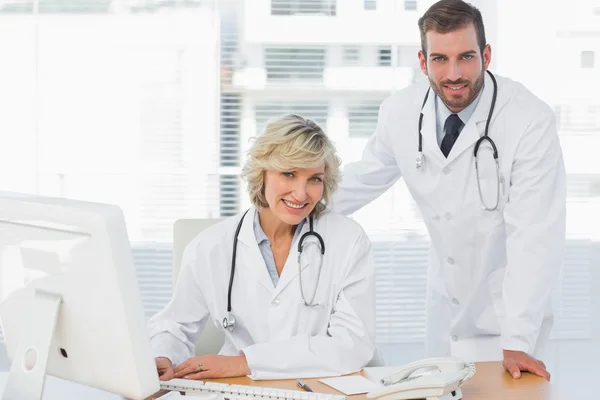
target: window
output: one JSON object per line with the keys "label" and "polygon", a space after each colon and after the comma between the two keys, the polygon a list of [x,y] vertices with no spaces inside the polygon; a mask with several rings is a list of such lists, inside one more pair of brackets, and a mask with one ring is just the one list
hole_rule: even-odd
{"label": "window", "polygon": [[592,51],[582,51],[581,54],[581,68],[594,68],[595,66],[595,53]]}
{"label": "window", "polygon": [[336,0],[271,0],[271,15],[317,15],[336,16]]}
{"label": "window", "polygon": [[122,11],[135,13],[146,12],[156,12],[164,9],[185,8],[199,8],[204,0],[172,0],[168,1],[158,0],[128,1],[100,0],[89,0],[83,1],[71,0],[7,0],[0,3],[0,13],[14,14],[23,13],[33,13],[33,7],[34,1],[38,1],[40,14],[101,14],[116,13]]}
{"label": "window", "polygon": [[391,66],[391,49],[392,48],[389,47],[385,48],[380,48],[379,51],[379,66]]}
{"label": "window", "polygon": [[[219,89],[219,58],[207,61],[206,54],[219,54],[220,34],[215,12],[205,7],[196,7],[190,19],[190,10],[180,7],[184,2],[163,2],[172,4],[167,24],[163,13],[141,12],[130,18],[130,8],[118,13],[113,9],[114,1],[39,1],[41,14],[45,5],[65,14],[58,19],[51,15],[40,15],[39,36],[49,39],[34,46],[28,34],[15,33],[14,27],[21,26],[20,32],[30,32],[31,15],[22,15],[15,9],[7,11],[7,1],[0,5],[0,37],[11,37],[15,46],[0,48],[0,58],[13,61],[0,64],[0,104],[6,104],[9,98],[16,111],[0,119],[0,138],[6,142],[5,132],[12,132],[16,137],[9,148],[4,147],[0,156],[0,170],[15,169],[11,177],[0,173],[0,186],[3,190],[64,196],[75,199],[118,204],[124,211],[145,313],[148,317],[160,310],[171,298],[172,233],[174,220],[189,217],[219,217],[229,191],[227,184],[221,184],[219,173],[220,162],[238,164],[240,156],[235,131],[238,125],[241,100],[235,95]],[[0,342],[0,370],[7,371],[8,360]],[[221,138],[220,126],[235,126]],[[31,112],[37,103],[44,113]],[[10,7],[32,3],[14,1]],[[38,160],[32,156],[32,148],[38,149]],[[100,7],[110,3],[110,13]],[[36,76],[38,91],[33,90]],[[98,19],[99,11],[107,14]]]}
{"label": "window", "polygon": [[267,79],[270,82],[301,81],[321,81],[323,76],[323,72],[325,61],[325,49],[321,48],[265,48],[265,64],[267,72]]}
{"label": "window", "polygon": [[557,121],[557,126],[559,130],[573,132],[595,132],[600,130],[600,107],[592,104],[565,104],[555,106],[554,108]]}
{"label": "window", "polygon": [[571,173],[567,175],[567,191],[571,194],[571,198],[577,201],[586,201],[592,198],[600,198],[600,174],[577,174]]}
{"label": "window", "polygon": [[353,47],[345,46],[343,50],[343,64],[346,65],[354,65],[358,64],[360,57],[360,48],[358,47]]}
{"label": "window", "polygon": [[220,175],[220,188],[219,195],[220,199],[219,203],[220,207],[220,216],[224,217],[236,215],[239,211],[239,206],[241,201],[239,193],[238,176],[236,175]]}
{"label": "window", "polygon": [[0,13],[5,14],[29,14],[33,13],[33,0],[23,1],[17,0],[9,1],[4,1],[0,6]]}
{"label": "window", "polygon": [[372,11],[377,9],[377,0],[364,0],[364,10]]}
{"label": "window", "polygon": [[377,123],[377,119],[380,101],[373,102],[358,104],[351,104],[348,108],[349,132],[349,137],[352,138],[369,137],[374,133]]}
{"label": "window", "polygon": [[241,101],[238,95],[230,94],[226,94],[221,96],[221,112],[220,117],[221,121],[220,142],[220,165],[224,167],[234,167],[239,166],[240,152],[240,137]]}
{"label": "window", "polygon": [[407,11],[416,11],[417,9],[417,0],[405,0],[404,3],[404,9]]}

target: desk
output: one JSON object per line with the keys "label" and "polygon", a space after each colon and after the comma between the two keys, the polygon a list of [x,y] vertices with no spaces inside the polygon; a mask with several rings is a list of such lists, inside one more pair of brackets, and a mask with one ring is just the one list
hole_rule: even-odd
{"label": "desk", "polygon": [[[520,380],[515,380],[506,373],[499,362],[489,362],[485,363],[476,363],[477,372],[473,378],[468,381],[462,389],[464,400],[562,400],[556,388],[541,378],[528,374],[523,374]],[[122,397],[85,386],[51,377],[47,377],[43,398],[45,400],[123,400]],[[230,384],[271,387],[298,390],[295,380],[263,381],[254,381],[246,377],[239,378],[217,379],[212,381]],[[338,392],[328,386],[321,383],[316,379],[303,379],[315,392],[338,394]],[[0,373],[0,395],[2,392],[9,373]],[[365,400],[365,395],[350,396],[350,400]],[[166,392],[161,392],[147,400],[158,399]]]}
{"label": "desk", "polygon": [[[464,400],[559,400],[558,392],[550,383],[539,377],[526,373],[518,380],[513,379],[509,374],[505,372],[500,362],[485,362],[476,364],[476,375],[468,381],[462,389]],[[253,386],[259,386],[298,390],[295,380],[265,381],[254,381],[246,377],[232,378],[210,380],[215,382]],[[315,379],[302,379],[316,392],[336,394],[340,393]],[[365,395],[348,396],[352,400],[365,400]]]}

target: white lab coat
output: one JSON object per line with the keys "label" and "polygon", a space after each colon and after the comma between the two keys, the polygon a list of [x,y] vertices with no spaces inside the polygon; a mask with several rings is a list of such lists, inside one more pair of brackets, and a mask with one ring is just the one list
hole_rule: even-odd
{"label": "white lab coat", "polygon": [[[333,202],[333,209],[348,215],[378,197],[403,176],[409,190],[419,207],[432,241],[428,271],[426,349],[428,356],[456,356],[475,361],[502,360],[502,349],[519,350],[538,356],[548,337],[552,322],[551,297],[557,281],[565,244],[565,225],[566,181],[564,164],[552,110],[519,83],[497,76],[498,94],[489,134],[498,148],[501,182],[499,209],[491,212],[483,210],[478,193],[473,152],[475,143],[484,133],[493,92],[493,83],[486,72],[484,90],[474,113],[463,129],[447,159],[441,154],[436,135],[435,96],[431,93],[423,109],[423,151],[427,161],[424,173],[416,169],[418,142],[418,121],[428,83],[414,85],[392,95],[381,104],[376,130],[364,149],[363,159],[344,168],[343,181]],[[496,174],[493,159],[487,150],[480,150],[480,171],[482,190],[487,205],[495,205]]]}
{"label": "white lab coat", "polygon": [[[245,218],[239,234],[237,261],[232,293],[232,312],[237,322],[233,332],[223,331],[222,321],[227,315],[227,299],[234,233],[242,214],[230,218],[203,231],[185,249],[180,273],[173,298],[166,308],[150,319],[151,341],[156,356],[166,356],[176,365],[194,355],[194,344],[201,333],[205,323],[212,323],[225,333],[225,341],[219,355],[245,355],[253,379],[280,379],[338,375],[360,371],[375,355],[375,312],[374,267],[370,241],[360,226],[350,218],[328,211],[314,221],[314,230],[322,236],[326,249],[315,301],[319,306],[307,307],[301,302],[297,258],[297,236],[275,289],[256,241],[253,225],[256,210],[252,207]],[[320,258],[317,246],[307,244],[316,240],[310,235],[305,241],[307,245],[302,256],[302,281],[306,299],[310,300],[314,291]],[[302,234],[309,231],[309,223],[302,226]]]}

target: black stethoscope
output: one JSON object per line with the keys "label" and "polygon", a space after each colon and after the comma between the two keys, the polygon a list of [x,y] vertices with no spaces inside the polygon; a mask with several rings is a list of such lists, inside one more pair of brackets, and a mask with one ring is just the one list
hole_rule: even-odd
{"label": "black stethoscope", "polygon": [[[489,211],[493,211],[498,208],[500,187],[498,154],[497,148],[494,142],[488,135],[489,127],[495,106],[497,95],[497,83],[493,74],[488,70],[487,72],[491,78],[494,86],[493,95],[485,129],[484,136],[480,137],[476,143],[474,148],[474,152],[476,172],[476,177],[480,199],[485,210]],[[492,207],[488,207],[485,203],[481,190],[478,163],[479,148],[484,141],[486,141],[491,145],[496,168],[497,187],[496,204]],[[425,157],[422,151],[422,133],[423,109],[427,101],[431,88],[429,88],[425,96],[421,109],[418,127],[419,140],[418,147],[418,153],[416,161],[416,170],[425,171]]]}
{"label": "black stethoscope", "polygon": [[[314,220],[312,214],[309,218],[309,231],[302,235],[298,243],[298,257],[297,259],[299,271],[299,281],[301,294],[303,304],[307,307],[313,307],[319,305],[313,302],[314,300],[318,286],[325,250],[325,246],[323,238],[318,233],[314,231],[313,226]],[[308,236],[313,236],[318,240],[318,244],[320,248],[320,263],[315,288],[310,301],[306,301],[304,294],[302,281],[301,258],[304,247],[304,241]],[[223,319],[222,324],[223,328],[231,332],[234,330],[236,323],[235,318],[232,313],[231,300],[232,289],[235,272],[236,256],[237,250],[238,236],[242,226],[245,217],[249,210],[246,210],[236,228],[233,245],[232,259],[228,292],[227,316]]]}

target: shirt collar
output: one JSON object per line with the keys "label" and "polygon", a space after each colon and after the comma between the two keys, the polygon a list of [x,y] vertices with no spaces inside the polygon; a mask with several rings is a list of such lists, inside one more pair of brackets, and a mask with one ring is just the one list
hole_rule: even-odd
{"label": "shirt collar", "polygon": [[[254,233],[256,238],[257,244],[261,244],[266,241],[269,242],[269,240],[267,236],[262,228],[260,224],[259,213],[257,209],[254,219],[253,224]],[[294,240],[300,232],[303,227],[304,223],[306,219],[300,222],[296,227],[294,236]]]}
{"label": "shirt collar", "polygon": [[257,209],[253,223],[254,232],[255,234],[256,240],[259,245],[263,243],[264,241],[268,241],[268,238],[264,232],[260,224],[259,215],[259,213]]}

